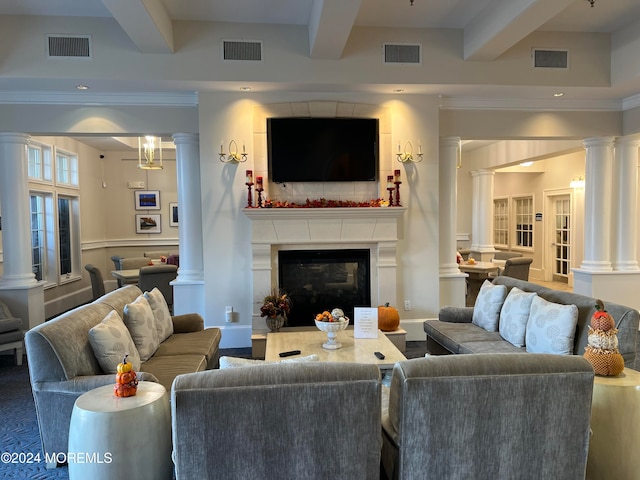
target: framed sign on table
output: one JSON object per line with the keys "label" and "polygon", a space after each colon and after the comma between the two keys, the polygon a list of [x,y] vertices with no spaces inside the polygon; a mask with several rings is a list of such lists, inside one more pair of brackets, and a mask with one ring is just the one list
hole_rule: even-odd
{"label": "framed sign on table", "polygon": [[160,191],[134,191],[135,205],[135,210],[160,210]]}

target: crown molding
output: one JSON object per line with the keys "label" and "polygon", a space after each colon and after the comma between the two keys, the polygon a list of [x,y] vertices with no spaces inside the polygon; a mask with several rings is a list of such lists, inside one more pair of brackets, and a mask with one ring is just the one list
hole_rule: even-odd
{"label": "crown molding", "polygon": [[623,102],[619,100],[577,100],[555,99],[515,99],[480,97],[441,97],[439,106],[443,110],[509,110],[550,111],[618,111],[622,110]]}
{"label": "crown molding", "polygon": [[13,92],[0,92],[0,104],[28,104],[77,105],[131,105],[140,106],[144,105],[155,106],[172,106],[189,107],[198,105],[198,92],[176,93],[150,93],[142,92],[108,93],[94,94],[86,92],[65,92],[43,91],[35,92],[21,91]]}

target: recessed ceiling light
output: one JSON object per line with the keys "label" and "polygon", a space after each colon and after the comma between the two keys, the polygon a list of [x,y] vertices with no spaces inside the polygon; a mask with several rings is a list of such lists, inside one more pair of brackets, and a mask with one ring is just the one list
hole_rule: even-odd
{"label": "recessed ceiling light", "polygon": [[246,87],[246,86],[244,87],[240,87],[240,89],[241,91],[246,92],[251,91],[251,87]]}
{"label": "recessed ceiling light", "polygon": [[406,91],[403,89],[395,89],[394,88],[393,93],[403,93]]}
{"label": "recessed ceiling light", "polygon": [[564,93],[562,92],[556,92],[558,93],[554,93],[553,96],[556,97],[560,97],[564,96]]}
{"label": "recessed ceiling light", "polygon": [[76,89],[81,90],[88,90],[89,88],[88,86],[80,84],[76,86]]}

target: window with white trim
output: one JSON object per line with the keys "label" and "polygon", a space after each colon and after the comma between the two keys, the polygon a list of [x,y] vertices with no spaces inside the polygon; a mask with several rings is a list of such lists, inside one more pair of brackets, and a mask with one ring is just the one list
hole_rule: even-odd
{"label": "window with white trim", "polygon": [[36,143],[27,145],[28,165],[28,175],[31,181],[32,180],[47,182],[52,182],[52,160],[51,147]]}
{"label": "window with white trim", "polygon": [[534,220],[533,201],[533,197],[529,196],[527,197],[518,197],[513,200],[514,206],[515,245],[516,247],[533,248],[533,224]]}
{"label": "window with white trim", "polygon": [[498,198],[494,200],[494,245],[501,247],[508,248],[509,242],[509,198]]}
{"label": "window with white trim", "polygon": [[60,185],[75,186],[79,186],[78,171],[78,159],[76,155],[59,150],[56,150],[56,184]]}

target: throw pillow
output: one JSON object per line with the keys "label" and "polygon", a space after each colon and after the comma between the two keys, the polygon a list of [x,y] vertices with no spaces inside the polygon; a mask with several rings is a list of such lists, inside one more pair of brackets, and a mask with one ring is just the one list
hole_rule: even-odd
{"label": "throw pillow", "polygon": [[137,372],[140,368],[140,357],[129,332],[119,314],[115,311],[111,311],[101,322],[89,330],[89,341],[93,350],[94,354],[104,373],[113,374],[117,373],[117,366],[123,359],[126,353],[128,355],[127,360],[132,364],[132,368]]}
{"label": "throw pillow", "polygon": [[154,315],[155,325],[158,335],[158,342],[162,342],[172,335],[174,331],[172,318],[165,298],[161,291],[156,286],[149,292],[145,292],[143,295],[148,301]]}
{"label": "throw pillow", "polygon": [[264,365],[278,363],[300,363],[318,361],[318,354],[311,354],[311,355],[272,362],[268,362],[261,360],[248,359],[225,356],[221,356],[219,360],[219,368],[221,369],[243,367],[247,366]]}
{"label": "throw pillow", "polygon": [[506,286],[502,285],[493,285],[489,280],[485,280],[479,291],[474,307],[472,319],[473,324],[491,332],[498,332],[499,318],[499,314],[507,294]]}
{"label": "throw pillow", "polygon": [[569,355],[573,353],[574,340],[578,316],[578,308],[574,305],[564,305],[553,303],[537,296],[532,301],[529,319],[527,323],[525,343],[527,352],[538,353],[564,354]]}
{"label": "throw pillow", "polygon": [[145,297],[140,294],[133,303],[125,305],[124,310],[124,321],[138,350],[142,362],[147,361],[155,352],[159,345],[158,334],[156,327],[152,309]]}
{"label": "throw pillow", "polygon": [[529,317],[533,297],[537,295],[535,292],[525,292],[514,286],[507,296],[500,312],[499,327],[499,332],[501,337],[515,346],[520,347],[525,346],[525,341],[526,327]]}

